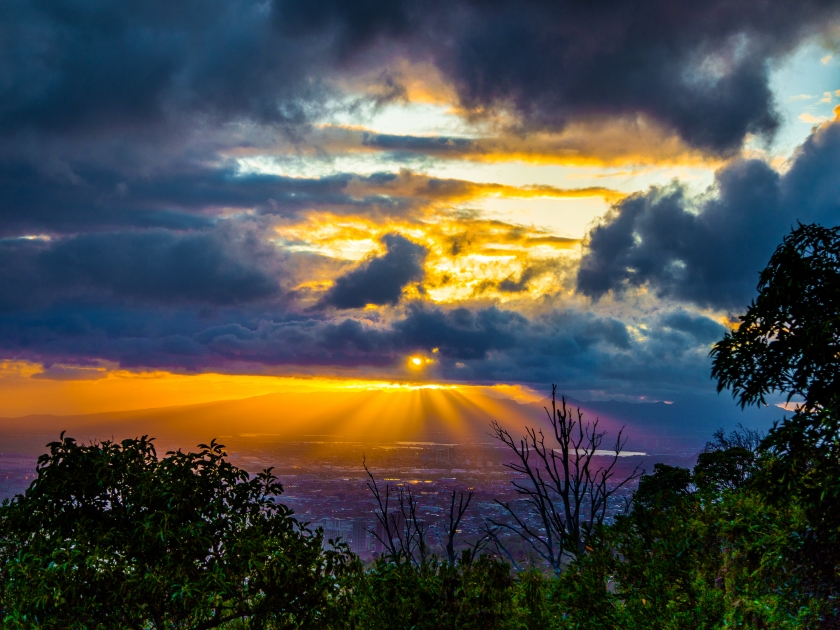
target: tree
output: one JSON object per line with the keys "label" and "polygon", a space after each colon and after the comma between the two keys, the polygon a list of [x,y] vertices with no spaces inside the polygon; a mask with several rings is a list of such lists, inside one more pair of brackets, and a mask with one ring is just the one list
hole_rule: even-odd
{"label": "tree", "polygon": [[750,404],[766,404],[766,396],[774,391],[786,394],[789,400],[797,396],[803,397],[805,410],[835,408],[840,400],[840,227],[826,228],[816,225],[800,225],[783,240],[760,275],[758,296],[748,309],[737,329],[729,333],[712,348],[713,365],[712,376],[718,380],[718,392],[728,387],[743,406]]}
{"label": "tree", "polygon": [[761,432],[746,428],[740,425],[727,435],[722,428],[714,433],[714,439],[708,442],[698,457],[693,476],[695,485],[704,490],[710,489],[719,492],[725,489],[734,490],[745,486],[752,481],[754,475],[758,472],[757,453],[763,438]]}
{"label": "tree", "polygon": [[[445,526],[446,543],[445,547],[447,561],[453,566],[456,562],[457,558],[455,540],[459,531],[460,524],[469,507],[473,496],[473,492],[468,492],[465,500],[465,495],[463,491],[458,492],[458,502],[456,507],[456,489],[452,488],[450,495],[450,505],[448,517]],[[485,541],[481,540],[479,544]]]}
{"label": "tree", "polygon": [[582,411],[568,406],[563,396],[558,407],[556,399],[556,385],[552,385],[552,410],[545,409],[552,431],[552,439],[547,442],[542,429],[526,427],[526,436],[516,440],[494,420],[491,425],[493,436],[507,446],[516,455],[516,461],[505,466],[522,477],[512,480],[516,492],[523,497],[528,510],[523,511],[510,502],[496,501],[510,517],[507,521],[490,520],[495,529],[497,545],[514,561],[497,533],[506,531],[518,537],[558,575],[565,565],[579,556],[585,554],[591,538],[604,522],[610,498],[622,487],[637,479],[642,474],[637,466],[628,477],[614,480],[615,468],[624,446],[623,430],[619,432],[609,457],[601,458],[605,463],[599,466],[596,459],[607,432],[598,430],[599,420],[584,424]]}
{"label": "tree", "polygon": [[[400,484],[394,492],[390,484],[381,487],[363,459],[363,465],[368,479],[366,483],[376,504],[374,513],[377,523],[376,529],[368,531],[377,539],[387,560],[396,564],[407,562],[416,567],[424,566],[435,556],[430,551],[427,538],[430,529],[427,523],[418,517],[418,502],[410,487]],[[453,488],[450,493],[450,504],[448,516],[443,525],[444,538],[438,537],[449,565],[455,566],[459,559],[455,541],[460,531],[460,525],[472,501],[473,493]],[[475,559],[484,549],[488,541],[486,537],[480,537],[476,542],[466,544],[459,557],[465,561]]]}
{"label": "tree", "polygon": [[629,514],[619,516],[609,534],[614,565],[612,571],[616,592],[625,615],[618,627],[657,630],[689,628],[712,628],[720,616],[720,592],[710,601],[706,594],[715,592],[713,585],[719,567],[720,541],[706,521],[707,514],[693,491],[692,474],[688,469],[657,463],[652,474],[642,476],[633,501],[633,509]]}
{"label": "tree", "polygon": [[840,227],[828,228],[801,224],[784,239],[759,277],[758,295],[737,327],[713,347],[713,377],[718,378],[718,391],[729,387],[742,406],[766,403],[766,395],[777,392],[804,400],[792,417],[776,424],[762,443],[759,453],[761,468],[754,487],[774,506],[794,504],[802,512],[806,524],[796,533],[799,560],[791,560],[788,572],[801,574],[803,587],[814,596],[830,599],[838,595],[837,583],[840,576]]}
{"label": "tree", "polygon": [[3,627],[76,628],[213,628],[238,619],[260,628],[270,620],[278,627],[326,627],[345,599],[339,580],[354,567],[352,558],[345,545],[323,552],[321,532],[313,532],[293,518],[291,510],[276,501],[283,488],[269,469],[253,477],[228,462],[221,444],[199,445],[199,452],[171,452],[159,460],[152,441],[146,438],[81,445],[62,435],[38,461],[37,478],[26,492],[0,506],[0,569]]}

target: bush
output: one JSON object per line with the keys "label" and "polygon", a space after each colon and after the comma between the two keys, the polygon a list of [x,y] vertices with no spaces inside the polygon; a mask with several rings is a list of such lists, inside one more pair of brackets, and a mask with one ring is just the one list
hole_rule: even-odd
{"label": "bush", "polygon": [[227,462],[220,444],[201,445],[199,452],[171,452],[159,460],[149,438],[83,445],[62,436],[38,462],[37,477],[25,494],[3,504],[0,513],[0,571],[4,627],[73,628],[214,628],[234,620],[245,620],[259,628],[269,622],[277,627],[327,627],[346,616],[348,596],[339,583],[357,562],[344,546],[323,552],[321,533],[308,530],[293,518],[289,509],[274,500],[283,490],[269,469],[254,477]]}

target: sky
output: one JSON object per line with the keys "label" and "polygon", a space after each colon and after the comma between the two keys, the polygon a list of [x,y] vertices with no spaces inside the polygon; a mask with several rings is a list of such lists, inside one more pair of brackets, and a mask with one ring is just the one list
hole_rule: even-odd
{"label": "sky", "polygon": [[840,4],[805,0],[681,3],[666,1],[408,0],[217,0],[193,1],[10,0],[0,4],[0,415],[88,412],[192,403],[276,392],[370,387],[483,386],[527,396],[551,383],[580,400],[673,401],[714,395],[708,352],[755,297],[758,273],[796,221],[836,226],[840,211]]}

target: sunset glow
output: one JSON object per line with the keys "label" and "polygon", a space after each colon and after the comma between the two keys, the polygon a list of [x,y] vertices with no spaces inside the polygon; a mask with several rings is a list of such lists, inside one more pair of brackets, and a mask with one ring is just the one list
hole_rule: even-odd
{"label": "sunset glow", "polygon": [[[742,6],[723,27],[704,4],[662,13],[655,25],[613,9],[588,7],[572,16],[553,6],[535,21],[533,12],[445,4],[419,12],[396,7],[397,23],[366,13],[363,29],[345,9],[308,9],[280,1],[206,15],[188,7],[170,19],[121,7],[121,29],[98,41],[61,11],[15,15],[19,33],[44,33],[44,45],[14,38],[7,86],[0,118],[4,149],[0,161],[0,362],[0,415],[87,413],[195,404],[285,392],[510,386],[544,392],[551,382],[579,399],[676,400],[713,396],[708,351],[755,295],[756,274],[793,221],[836,222],[836,171],[840,61],[833,52],[834,11],[786,15],[771,27]],[[532,44],[512,54],[501,32],[509,28]],[[92,0],[91,17],[107,10]],[[92,66],[77,76],[78,58]]]}
{"label": "sunset glow", "polygon": [[[193,405],[220,400],[234,400],[279,393],[382,392],[403,392],[433,390],[487,393],[524,402],[539,400],[543,396],[526,387],[517,385],[476,386],[429,382],[393,381],[264,375],[246,375],[211,373],[189,375],[166,372],[131,372],[126,370],[53,365],[47,372],[39,364],[6,361],[0,364],[0,416],[16,416],[30,414],[93,414],[105,412]],[[423,357],[413,357],[408,361],[412,367],[421,368],[432,361]]]}

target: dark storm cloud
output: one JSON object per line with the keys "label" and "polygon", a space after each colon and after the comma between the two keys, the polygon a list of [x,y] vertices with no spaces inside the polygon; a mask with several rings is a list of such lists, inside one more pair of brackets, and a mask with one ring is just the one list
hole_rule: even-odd
{"label": "dark storm cloud", "polygon": [[691,145],[718,152],[737,149],[747,133],[772,134],[778,123],[768,82],[767,58],[786,52],[823,12],[797,2],[777,3],[768,11],[764,2],[746,2],[736,5],[723,1],[675,4],[666,0],[646,0],[633,2],[498,2],[489,10],[475,10],[448,55],[440,60],[440,65],[455,82],[464,107],[479,110],[508,102],[523,117],[525,128],[557,128],[578,117],[647,115],[674,130]]}
{"label": "dark storm cloud", "polygon": [[602,389],[637,395],[649,392],[708,388],[708,344],[698,344],[692,333],[666,327],[641,340],[632,337],[620,320],[569,310],[528,318],[516,312],[494,307],[481,309],[443,308],[415,303],[391,323],[345,318],[332,319],[321,314],[302,315],[241,305],[205,313],[176,305],[169,309],[90,306],[82,307],[65,304],[62,308],[30,313],[0,313],[0,346],[6,356],[68,366],[93,364],[101,360],[113,361],[126,368],[151,368],[191,370],[229,369],[233,366],[279,366],[353,368],[356,374],[393,378],[395,368],[400,371],[407,357],[418,352],[435,359],[428,372],[414,376],[469,381],[560,382],[565,389]]}
{"label": "dark storm cloud", "polygon": [[702,315],[683,310],[678,310],[667,314],[661,318],[661,324],[667,328],[689,334],[700,343],[711,343],[723,337],[726,329],[722,324]]}
{"label": "dark storm cloud", "polygon": [[591,231],[589,247],[583,258],[577,280],[578,291],[597,299],[609,291],[620,291],[627,287],[649,285],[660,295],[720,308],[743,308],[754,295],[759,273],[783,237],[799,221],[836,226],[840,212],[840,123],[833,123],[816,132],[801,147],[788,171],[781,175],[764,162],[756,160],[738,160],[717,171],[715,195],[689,198],[682,187],[659,188],[632,196],[616,204],[605,223]]}
{"label": "dark storm cloud", "polygon": [[498,382],[560,383],[563,389],[598,390],[636,394],[673,389],[708,388],[708,345],[698,342],[692,334],[677,330],[668,330],[659,335],[659,321],[650,320],[652,334],[639,338],[631,335],[627,325],[618,319],[572,309],[554,311],[528,318],[514,311],[493,307],[485,309],[443,308],[412,308],[405,318],[391,325],[397,340],[394,347],[409,353],[419,352],[435,358],[439,364],[439,375],[456,380]]}
{"label": "dark storm cloud", "polygon": [[59,1],[51,2],[5,2],[0,5],[0,39],[3,79],[0,83],[0,133],[38,130],[59,133],[126,131],[126,126],[149,127],[191,112],[224,118],[244,117],[283,124],[301,122],[323,95],[308,76],[318,55],[276,35],[265,3],[248,0],[218,0],[171,3],[165,1],[112,3],[103,0]]}
{"label": "dark storm cloud", "polygon": [[0,343],[7,354],[40,362],[76,364],[82,361],[95,359],[113,361],[124,367],[200,370],[227,368],[238,363],[254,369],[258,366],[391,366],[395,359],[394,337],[389,332],[353,319],[334,321],[320,317],[301,316],[272,309],[268,311],[244,308],[222,309],[207,313],[181,307],[172,309],[95,307],[76,308],[65,304],[64,308],[32,314],[0,314]]}
{"label": "dark storm cloud", "polygon": [[417,244],[398,234],[385,234],[381,239],[388,251],[382,256],[369,259],[350,272],[336,279],[334,284],[328,291],[322,303],[340,309],[361,308],[369,304],[382,305],[389,304],[394,305],[399,301],[404,287],[410,283],[421,280],[424,273],[423,266],[427,251],[423,246]]}
{"label": "dark storm cloud", "polygon": [[477,2],[425,0],[341,2],[334,0],[291,1],[223,0],[181,2],[112,3],[101,0],[57,0],[53,2],[3,2],[0,11],[0,135],[19,137],[32,133],[90,135],[133,133],[186,128],[209,121],[250,120],[294,128],[329,110],[325,79],[381,67],[384,59],[396,55],[435,63],[454,84],[463,106],[478,114],[503,102],[521,115],[524,128],[555,128],[581,117],[648,115],[670,127],[695,146],[722,152],[737,147],[748,132],[771,133],[777,124],[768,83],[768,61],[783,55],[805,38],[830,27],[840,11],[836,3],[798,0],[684,3],[659,0],[612,1],[587,3],[541,0]]}
{"label": "dark storm cloud", "polygon": [[559,128],[572,119],[645,114],[674,130],[691,145],[722,153],[736,149],[748,133],[771,134],[778,124],[768,80],[768,61],[787,53],[803,39],[831,26],[840,13],[836,3],[784,0],[771,3],[750,0],[737,3],[721,0],[699,3],[674,3],[667,0],[646,0],[579,3],[550,0],[471,2],[381,2],[343,3],[332,0],[315,0],[305,3],[277,0],[275,6],[281,23],[312,36],[319,34],[350,56],[372,42],[397,41],[403,54],[433,60],[454,84],[463,106],[477,114],[500,105],[511,107],[521,116],[524,129]]}
{"label": "dark storm cloud", "polygon": [[[204,165],[179,162],[162,171],[132,172],[92,165],[77,166],[70,174],[56,174],[26,163],[0,160],[0,236],[73,233],[81,231],[133,227],[145,228],[158,227],[176,230],[193,230],[211,227],[219,214],[229,214],[231,210],[271,215],[292,216],[303,210],[324,208],[337,212],[355,212],[400,214],[417,205],[417,200],[382,188],[397,182],[399,175],[380,173],[362,177],[345,172],[318,178],[289,177],[241,172],[231,165]],[[438,189],[445,193],[447,180],[435,180]],[[347,187],[353,182],[362,192],[351,192]]]}
{"label": "dark storm cloud", "polygon": [[49,241],[22,239],[5,239],[0,241],[0,311],[13,312],[77,303],[106,304],[134,303],[167,305],[175,303],[196,302],[208,305],[219,305],[258,300],[276,296],[279,290],[278,281],[260,258],[271,258],[246,236],[221,233],[179,235],[158,230],[142,233],[112,233],[88,234]]}
{"label": "dark storm cloud", "polygon": [[394,325],[404,347],[432,352],[436,347],[442,356],[458,359],[480,359],[485,357],[489,351],[510,348],[516,341],[518,335],[527,324],[527,320],[518,313],[491,308],[475,312],[463,307],[448,311],[413,308],[407,317]]}
{"label": "dark storm cloud", "polygon": [[[0,236],[71,233],[82,230],[115,228],[128,226],[145,228],[154,227],[182,230],[205,228],[211,225],[210,218],[183,211],[185,206],[176,199],[167,199],[161,192],[153,198],[139,195],[132,180],[130,187],[124,174],[103,169],[80,169],[70,175],[50,173],[24,162],[0,161],[0,210]],[[194,202],[189,210],[204,209]],[[190,191],[180,190],[178,196],[182,198]],[[148,178],[140,178],[144,185],[149,186]]]}
{"label": "dark storm cloud", "polygon": [[667,397],[676,392],[707,391],[709,386],[708,345],[697,341],[691,334],[661,326],[656,317],[647,323],[648,334],[641,336],[631,334],[626,323],[616,319],[569,309],[556,311],[524,321],[512,344],[502,349],[493,349],[480,359],[445,363],[443,373],[447,378],[495,382],[559,383],[561,390],[597,391],[640,396]]}
{"label": "dark storm cloud", "polygon": [[346,2],[342,0],[323,0],[316,2],[293,2],[285,0],[273,2],[275,23],[280,32],[288,36],[301,36],[319,39],[327,37],[338,52],[338,57],[346,59],[377,40],[414,35],[421,24],[428,16],[427,11],[438,9],[444,5],[436,1],[417,1],[361,0],[354,2]]}

